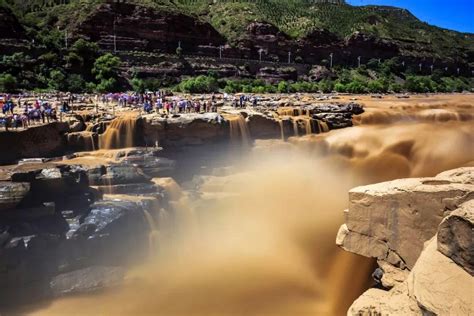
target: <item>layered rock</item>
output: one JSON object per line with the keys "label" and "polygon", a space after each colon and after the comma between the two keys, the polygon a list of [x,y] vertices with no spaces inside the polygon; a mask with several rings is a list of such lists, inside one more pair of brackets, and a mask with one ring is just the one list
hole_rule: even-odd
{"label": "layered rock", "polygon": [[[437,233],[438,226],[446,215],[453,211],[462,203],[473,198],[474,184],[457,182],[456,177],[448,181],[443,175],[433,178],[404,179],[356,188],[351,190],[349,194],[349,209],[345,213],[345,226],[341,228],[338,243],[344,248],[358,254],[383,260],[401,268],[407,267],[412,269],[423,248],[424,243]],[[474,170],[465,168],[464,173],[472,174]]]}
{"label": "layered rock", "polygon": [[469,274],[474,275],[474,245],[472,239],[473,239],[474,225],[474,200],[470,200],[454,211],[441,222],[438,231],[438,249],[441,253],[450,258],[459,265],[463,267]]}
{"label": "layered rock", "polygon": [[43,157],[47,156],[60,155],[65,146],[64,135],[69,129],[68,123],[55,122],[48,124],[35,127],[31,127],[23,131],[18,131],[4,132],[0,133],[0,142],[5,150],[0,151],[0,164],[7,163],[23,158]]}
{"label": "layered rock", "polygon": [[198,145],[214,143],[224,140],[228,137],[228,129],[225,128],[225,121],[223,117],[216,113],[208,113],[204,114],[194,114],[164,118],[159,115],[148,115],[144,116],[145,122],[144,128],[145,142],[147,144],[154,145],[158,143],[161,146]]}
{"label": "layered rock", "polygon": [[440,174],[433,178],[399,180],[353,189],[350,194],[350,207],[346,214],[346,223],[340,229],[336,243],[345,249],[365,256],[379,258],[379,267],[374,274],[385,289],[370,289],[357,299],[348,311],[348,315],[471,315],[474,311],[472,292],[474,288],[472,263],[474,244],[472,236],[474,209],[474,168],[462,168]]}
{"label": "layered rock", "polygon": [[[149,252],[149,234],[153,227],[150,216],[158,217],[154,212],[160,210],[163,195],[159,186],[151,182],[138,166],[153,164],[142,156],[146,149],[130,149],[116,153],[118,163],[113,164],[77,166],[68,162],[64,164],[57,162],[27,163],[3,170],[2,178],[9,181],[0,181],[0,309],[9,304],[20,305],[60,295],[93,291],[118,284],[124,275],[124,267],[131,262],[141,261]],[[102,194],[89,186],[88,182],[122,188],[113,190],[128,196],[108,196],[102,200]]]}
{"label": "layered rock", "polygon": [[180,13],[164,11],[127,3],[109,3],[98,6],[90,16],[74,30],[77,36],[84,36],[95,42],[98,42],[99,46],[106,49],[114,49],[113,37],[116,36],[116,45],[118,50],[132,50],[151,51],[155,50],[175,53],[179,45],[188,52],[195,52],[207,46],[216,47],[224,44],[225,40],[210,24],[199,21],[197,18]]}
{"label": "layered rock", "polygon": [[16,206],[20,203],[29,191],[30,187],[29,183],[18,183],[4,182],[0,182],[0,211],[2,210],[14,208]]}

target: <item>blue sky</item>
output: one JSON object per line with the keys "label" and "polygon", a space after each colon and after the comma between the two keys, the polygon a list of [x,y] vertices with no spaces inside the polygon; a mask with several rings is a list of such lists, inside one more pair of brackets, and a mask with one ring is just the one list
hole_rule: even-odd
{"label": "blue sky", "polygon": [[430,24],[458,31],[474,33],[474,0],[347,0],[347,2],[353,5],[367,5],[372,4],[396,6],[408,9],[416,16],[423,21],[427,22]]}

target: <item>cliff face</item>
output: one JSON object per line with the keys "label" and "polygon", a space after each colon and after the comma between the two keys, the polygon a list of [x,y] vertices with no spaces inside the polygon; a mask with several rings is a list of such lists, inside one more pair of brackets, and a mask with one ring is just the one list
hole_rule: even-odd
{"label": "cliff face", "polygon": [[0,34],[2,34],[2,39],[19,39],[21,40],[26,38],[25,31],[23,27],[10,9],[0,6]]}
{"label": "cliff face", "polygon": [[9,8],[0,5],[0,32],[1,36],[0,47],[0,54],[4,55],[12,54],[19,51],[24,51],[26,48],[26,44],[27,38],[26,31],[17,18]]}
{"label": "cliff face", "polygon": [[[261,49],[264,60],[283,62],[288,61],[288,51],[292,54],[292,60],[305,63],[318,64],[332,54],[337,63],[354,64],[358,56],[362,56],[365,62],[372,58],[390,58],[402,55],[407,64],[412,63],[416,65],[427,58],[437,54],[435,47],[428,41],[412,41],[405,38],[397,39],[383,38],[363,32],[353,31],[348,35],[341,36],[322,28],[313,30],[303,37],[292,37],[270,22],[257,19],[248,23],[242,20],[243,27],[238,39],[228,38],[226,34],[197,15],[190,15],[174,10],[168,10],[123,3],[108,3],[100,5],[92,11],[84,21],[77,25],[74,32],[75,36],[82,36],[98,43],[105,50],[114,50],[114,35],[115,33],[117,50],[126,51],[148,51],[174,53],[180,42],[184,54],[197,54],[215,57],[219,57],[219,46],[224,46],[222,52],[224,57],[252,59],[259,60]],[[376,14],[367,18],[367,23],[377,25],[383,22]],[[443,63],[453,63],[453,59],[443,58]],[[393,16],[397,11],[393,8],[386,8]],[[457,59],[470,57],[464,54],[457,54]],[[407,14],[405,10],[399,10],[404,18]]]}
{"label": "cliff face", "polygon": [[472,238],[472,232],[474,228],[474,168],[462,168],[442,173],[433,178],[405,179],[352,189],[350,193],[350,206],[346,214],[346,223],[341,227],[337,237],[337,244],[347,251],[378,259],[379,267],[373,275],[383,289],[370,289],[354,302],[348,313],[350,315],[402,315],[421,315],[426,313],[438,315],[468,315],[473,313],[473,305],[472,290],[474,286],[473,277],[474,242]]}
{"label": "cliff face", "polygon": [[204,50],[207,46],[215,47],[224,44],[225,40],[210,24],[201,22],[196,18],[179,13],[167,12],[125,3],[110,3],[101,5],[82,23],[78,25],[75,34],[79,36],[83,36],[99,44],[102,48],[112,50],[114,46],[114,33],[116,37],[116,45],[118,50],[141,50],[145,51],[156,50],[175,53],[180,41],[182,49],[189,53],[198,51],[201,46]]}

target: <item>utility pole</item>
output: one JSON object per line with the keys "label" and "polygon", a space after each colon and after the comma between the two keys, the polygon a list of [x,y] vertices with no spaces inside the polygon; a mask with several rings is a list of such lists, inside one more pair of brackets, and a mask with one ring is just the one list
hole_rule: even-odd
{"label": "utility pole", "polygon": [[113,27],[113,37],[114,53],[118,52],[117,51],[116,38],[116,19],[114,16]]}
{"label": "utility pole", "polygon": [[358,56],[357,60],[358,58],[358,66],[360,69],[361,63],[361,56]]}
{"label": "utility pole", "polygon": [[288,64],[291,64],[291,51],[289,51],[288,54]]}
{"label": "utility pole", "polygon": [[332,69],[333,65],[333,53],[330,53],[330,69]]}

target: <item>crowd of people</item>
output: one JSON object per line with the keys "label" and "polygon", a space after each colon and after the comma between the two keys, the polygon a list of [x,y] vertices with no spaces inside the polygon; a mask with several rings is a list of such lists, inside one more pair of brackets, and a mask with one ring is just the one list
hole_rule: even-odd
{"label": "crowd of people", "polygon": [[11,128],[15,129],[22,128],[27,128],[31,126],[48,123],[54,121],[58,121],[58,112],[63,113],[67,113],[71,111],[70,101],[71,103],[73,98],[63,99],[56,98],[56,101],[51,101],[51,96],[42,96],[35,98],[33,102],[27,96],[23,95],[17,97],[15,101],[11,95],[0,96],[0,108],[3,114],[0,118],[0,126],[3,126],[7,132]]}
{"label": "crowd of people", "polygon": [[3,115],[0,115],[0,124],[5,130],[23,128],[61,120],[64,113],[73,113],[73,103],[93,104],[97,112],[102,111],[106,113],[111,111],[115,112],[115,107],[124,108],[138,109],[147,114],[156,113],[163,115],[169,115],[195,113],[208,113],[217,112],[219,105],[226,103],[236,108],[243,108],[249,105],[257,106],[259,97],[253,96],[224,94],[220,95],[213,94],[209,96],[174,96],[162,91],[142,93],[112,93],[92,96],[68,94],[42,95],[0,95],[0,108]]}
{"label": "crowd of people", "polygon": [[132,107],[141,108],[144,113],[152,113],[154,112],[165,115],[191,113],[200,113],[217,112],[217,106],[219,102],[230,102],[234,108],[245,108],[249,103],[255,106],[258,104],[258,97],[255,96],[251,97],[243,95],[238,96],[225,94],[221,95],[212,94],[209,100],[203,95],[190,97],[172,96],[160,91],[141,94],[129,94],[125,93],[115,94],[108,94],[100,96],[96,96],[96,100],[108,105],[114,103],[121,107]]}

